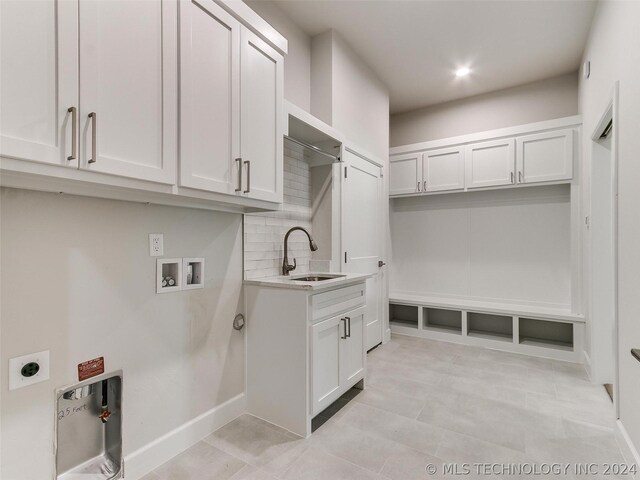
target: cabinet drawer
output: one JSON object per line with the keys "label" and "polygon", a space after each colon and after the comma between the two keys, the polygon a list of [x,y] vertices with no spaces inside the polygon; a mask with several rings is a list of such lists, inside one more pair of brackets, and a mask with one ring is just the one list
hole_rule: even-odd
{"label": "cabinet drawer", "polygon": [[365,304],[366,299],[365,292],[365,282],[359,284],[316,294],[311,297],[312,322],[315,323],[321,320],[358,307]]}

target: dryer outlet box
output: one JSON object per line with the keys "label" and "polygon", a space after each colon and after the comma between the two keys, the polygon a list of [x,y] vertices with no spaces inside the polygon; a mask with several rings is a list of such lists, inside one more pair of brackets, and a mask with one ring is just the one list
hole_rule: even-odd
{"label": "dryer outlet box", "polygon": [[44,381],[50,378],[50,351],[44,351],[13,358],[9,360],[9,390],[13,390]]}

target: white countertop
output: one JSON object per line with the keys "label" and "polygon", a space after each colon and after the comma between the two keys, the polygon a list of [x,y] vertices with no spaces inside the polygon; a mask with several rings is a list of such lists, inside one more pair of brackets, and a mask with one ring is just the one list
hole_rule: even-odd
{"label": "white countertop", "polygon": [[[295,290],[318,291],[330,288],[339,287],[361,282],[372,276],[371,274],[358,274],[350,273],[346,274],[336,273],[314,273],[305,273],[293,274],[289,276],[284,276],[270,277],[244,281],[244,285],[291,289]],[[315,276],[332,276],[334,275],[345,275],[333,279],[314,282],[309,282],[297,281],[291,280],[298,277]]]}

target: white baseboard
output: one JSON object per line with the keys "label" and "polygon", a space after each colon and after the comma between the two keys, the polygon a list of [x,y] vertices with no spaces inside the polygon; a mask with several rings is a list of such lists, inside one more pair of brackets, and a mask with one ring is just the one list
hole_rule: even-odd
{"label": "white baseboard", "polygon": [[217,406],[162,436],[125,457],[125,467],[124,471],[126,480],[138,480],[156,468],[193,445],[242,414],[246,411],[246,395],[242,393]]}
{"label": "white baseboard", "polygon": [[[621,421],[617,419],[616,426],[616,439],[627,464],[635,463],[638,468],[638,471],[640,472],[640,455],[633,443]],[[640,473],[633,475],[633,479],[640,480]]]}

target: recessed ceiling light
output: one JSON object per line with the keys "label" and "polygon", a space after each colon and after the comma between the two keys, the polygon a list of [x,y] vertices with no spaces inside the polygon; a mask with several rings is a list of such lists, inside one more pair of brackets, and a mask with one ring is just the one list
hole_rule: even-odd
{"label": "recessed ceiling light", "polygon": [[463,67],[456,70],[455,75],[458,77],[463,77],[468,75],[471,71],[468,67]]}

